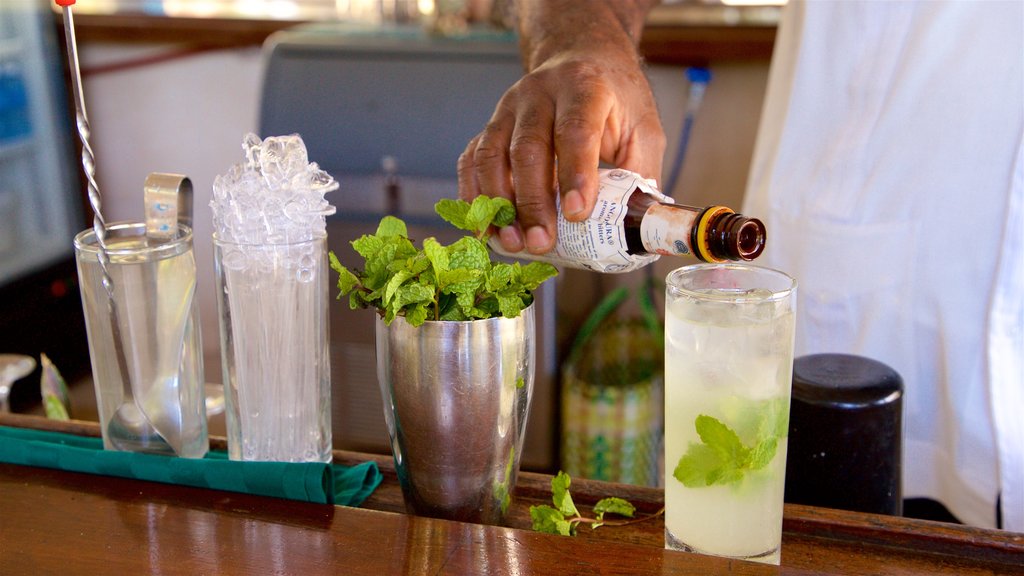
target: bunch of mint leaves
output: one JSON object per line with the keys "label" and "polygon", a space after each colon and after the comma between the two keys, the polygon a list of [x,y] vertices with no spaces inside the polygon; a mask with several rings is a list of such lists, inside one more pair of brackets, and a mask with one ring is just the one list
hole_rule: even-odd
{"label": "bunch of mint leaves", "polygon": [[607,497],[598,501],[593,508],[594,518],[583,517],[575,505],[569,490],[571,479],[565,472],[560,471],[552,480],[552,499],[554,507],[546,505],[530,506],[530,512],[533,530],[544,533],[559,534],[565,536],[574,536],[579,523],[589,523],[593,529],[606,524],[615,525],[623,523],[606,520],[603,515],[610,513],[632,518],[636,508],[629,502],[619,497]]}
{"label": "bunch of mint leaves", "polygon": [[[691,442],[686,452],[680,459],[673,473],[674,478],[691,488],[739,483],[747,473],[762,469],[770,463],[776,454],[779,440],[788,435],[788,402],[783,398],[758,402],[745,410],[741,421],[745,424],[737,431],[712,416],[701,414],[695,420],[695,428],[702,442]],[[741,440],[741,434],[750,440],[746,443]]]}
{"label": "bunch of mint leaves", "polygon": [[388,326],[397,316],[404,316],[409,325],[418,326],[427,320],[460,321],[500,317],[514,318],[533,302],[533,293],[541,283],[557,274],[557,270],[548,263],[532,262],[528,264],[493,262],[487,247],[491,226],[503,227],[515,220],[515,208],[508,199],[479,196],[470,203],[460,200],[442,199],[435,206],[436,213],[455,227],[472,233],[445,247],[432,237],[424,239],[419,249],[409,237],[406,223],[395,216],[385,216],[380,222],[375,234],[362,236],[350,243],[366,263],[362,269],[351,271],[341,264],[333,251],[329,255],[331,268],[339,274],[337,286],[340,291],[338,298],[348,294],[350,308],[376,308]]}

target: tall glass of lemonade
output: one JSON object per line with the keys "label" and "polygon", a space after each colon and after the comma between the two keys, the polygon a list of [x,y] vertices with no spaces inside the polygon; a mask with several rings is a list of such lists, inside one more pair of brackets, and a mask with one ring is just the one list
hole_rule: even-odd
{"label": "tall glass of lemonade", "polygon": [[678,269],[668,274],[666,292],[665,393],[665,519],[667,548],[779,564],[782,518],[793,353],[796,282],[784,273],[765,268],[739,264],[699,264]]}

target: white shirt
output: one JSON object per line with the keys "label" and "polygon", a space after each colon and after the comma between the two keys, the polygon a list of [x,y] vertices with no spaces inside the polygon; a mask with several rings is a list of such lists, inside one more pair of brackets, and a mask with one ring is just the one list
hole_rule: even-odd
{"label": "white shirt", "polygon": [[743,213],[763,217],[769,234],[766,252],[757,263],[790,272],[799,283],[796,355],[838,351],[870,357],[892,366],[904,378],[904,496],[937,498],[966,524],[995,527],[997,496],[1001,495],[1004,528],[1024,532],[1024,199],[1024,1],[978,2],[796,2],[786,7],[780,28]]}

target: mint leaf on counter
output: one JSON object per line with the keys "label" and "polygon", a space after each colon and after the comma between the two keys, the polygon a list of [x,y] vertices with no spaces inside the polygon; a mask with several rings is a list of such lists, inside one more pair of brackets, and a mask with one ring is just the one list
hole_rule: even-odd
{"label": "mint leaf on counter", "polygon": [[565,536],[569,536],[574,534],[575,528],[565,517],[561,512],[550,506],[544,505],[530,507],[530,512],[533,530],[544,533],[557,534]]}
{"label": "mint leaf on counter", "polygon": [[571,482],[570,476],[562,471],[560,471],[552,480],[552,484],[553,502],[558,510],[563,514],[567,516],[578,516],[579,512],[576,507],[572,499],[569,489]]}
{"label": "mint leaf on counter", "polygon": [[591,526],[595,529],[603,524],[604,513],[610,513],[617,514],[626,517],[632,518],[635,512],[635,507],[629,502],[621,498],[615,497],[607,497],[598,501],[595,505],[593,510],[596,516],[597,523]]}
{"label": "mint leaf on counter", "polygon": [[[578,510],[569,491],[571,480],[570,476],[562,471],[552,478],[552,502],[554,506],[544,505],[530,506],[533,531],[570,536],[575,536],[577,526],[581,523],[589,523],[593,530],[603,525],[618,526],[654,517],[660,514],[663,510],[644,518],[634,520],[635,507],[629,501],[616,497],[607,497],[598,501],[593,508],[595,518],[584,517]],[[615,514],[629,518],[631,520],[605,520],[605,514]]]}

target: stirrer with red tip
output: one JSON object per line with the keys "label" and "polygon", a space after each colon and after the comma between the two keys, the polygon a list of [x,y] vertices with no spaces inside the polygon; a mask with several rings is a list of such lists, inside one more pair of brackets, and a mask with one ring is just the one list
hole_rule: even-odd
{"label": "stirrer with red tip", "polygon": [[124,394],[122,407],[116,411],[108,428],[113,445],[123,449],[152,443],[158,437],[148,420],[135,403],[115,298],[113,281],[109,271],[109,257],[106,240],[106,223],[101,210],[100,192],[96,180],[95,157],[89,142],[90,128],[85,108],[73,18],[71,7],[76,0],[55,0],[56,4],[62,7],[64,26],[73,94],[76,110],[76,125],[82,147],[81,162],[87,181],[88,199],[94,215],[92,226],[98,247],[97,258],[102,274],[102,284],[106,292],[113,344]]}
{"label": "stirrer with red tip", "polygon": [[106,224],[100,209],[101,205],[99,191],[95,175],[95,158],[89,142],[90,132],[81,85],[81,78],[73,18],[71,7],[76,0],[54,0],[62,8],[74,101],[76,109],[76,124],[82,147],[81,161],[87,180],[89,202],[94,213],[93,229],[100,247],[100,262],[104,275],[104,286],[109,285],[109,277],[107,273],[106,236]]}

